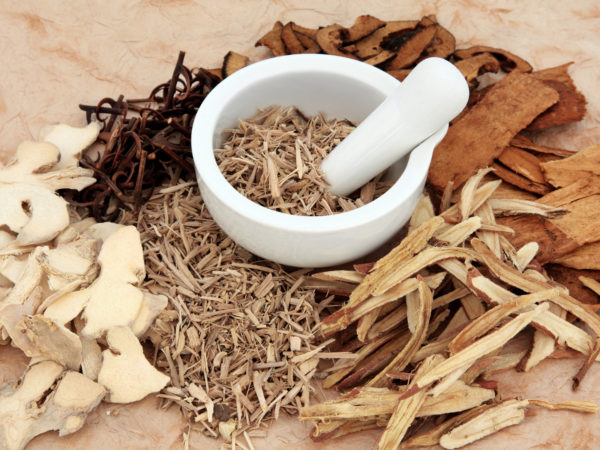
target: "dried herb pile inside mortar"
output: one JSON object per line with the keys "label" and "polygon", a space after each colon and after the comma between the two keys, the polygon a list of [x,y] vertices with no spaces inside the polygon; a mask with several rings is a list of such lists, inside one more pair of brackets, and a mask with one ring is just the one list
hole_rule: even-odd
{"label": "dried herb pile inside mortar", "polygon": [[240,125],[234,129],[225,130],[226,140],[222,148],[215,150],[215,158],[226,179],[242,194],[263,206],[282,212],[296,215],[319,216],[353,210],[370,202],[384,193],[393,183],[382,180],[382,173],[366,184],[358,191],[347,196],[332,195],[327,188],[327,183],[319,169],[323,160],[334,148],[354,130],[355,126],[350,121],[327,118],[322,114],[306,118],[296,107],[271,106],[249,119],[239,121]]}

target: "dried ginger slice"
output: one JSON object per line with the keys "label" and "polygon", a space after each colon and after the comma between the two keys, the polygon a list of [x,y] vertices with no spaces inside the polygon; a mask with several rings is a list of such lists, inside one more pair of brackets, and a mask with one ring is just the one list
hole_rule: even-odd
{"label": "dried ginger slice", "polygon": [[558,100],[557,92],[529,75],[514,71],[495,84],[483,99],[476,104],[450,127],[445,139],[436,147],[429,172],[429,182],[436,188],[442,191],[449,181],[453,181],[455,186],[460,186],[476,169],[488,166],[506,147],[514,136],[531,122],[535,118]]}

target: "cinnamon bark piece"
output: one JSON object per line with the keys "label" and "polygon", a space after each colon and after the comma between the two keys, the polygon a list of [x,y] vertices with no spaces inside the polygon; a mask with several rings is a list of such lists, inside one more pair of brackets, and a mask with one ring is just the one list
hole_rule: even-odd
{"label": "cinnamon bark piece", "polygon": [[573,81],[568,73],[568,67],[571,63],[540,71],[533,72],[532,75],[557,91],[559,95],[559,101],[536,119],[528,126],[527,130],[539,130],[555,126],[576,122],[582,119],[586,112],[586,100],[583,94],[578,91]]}
{"label": "cinnamon bark piece", "polygon": [[450,128],[447,135],[435,150],[429,173],[429,181],[436,189],[441,190],[452,180],[457,188],[478,169],[488,166],[508,145],[513,137],[541,113],[558,101],[558,93],[530,75],[513,71],[494,85],[491,90]]}
{"label": "cinnamon bark piece", "polygon": [[546,179],[546,180],[555,187],[562,187],[573,183],[583,178],[591,175],[600,176],[600,145],[596,145],[578,152],[564,159],[540,164]]}

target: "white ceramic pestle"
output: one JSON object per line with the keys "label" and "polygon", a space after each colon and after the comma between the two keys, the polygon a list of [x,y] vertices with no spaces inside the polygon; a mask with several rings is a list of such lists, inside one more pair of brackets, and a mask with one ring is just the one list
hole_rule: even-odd
{"label": "white ceramic pestle", "polygon": [[400,85],[370,114],[362,121],[358,127],[335,148],[321,164],[321,169],[330,186],[329,190],[335,195],[348,195],[407,154],[422,142],[439,130],[460,113],[467,103],[469,96],[469,90],[466,80],[459,70],[451,63],[442,58],[432,57],[424,60],[417,65]]}

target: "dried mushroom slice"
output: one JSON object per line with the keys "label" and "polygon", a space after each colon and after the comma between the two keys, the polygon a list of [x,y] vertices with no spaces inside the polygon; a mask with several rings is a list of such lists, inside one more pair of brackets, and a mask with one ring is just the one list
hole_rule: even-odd
{"label": "dried mushroom slice", "polygon": [[344,43],[344,39],[347,34],[347,30],[339,24],[334,24],[320,29],[316,35],[316,41],[324,52],[328,54],[347,57],[354,59],[358,59],[353,54],[343,51],[341,48]]}
{"label": "dried mushroom slice", "polygon": [[424,57],[435,57],[446,58],[451,55],[452,55],[455,50],[456,40],[454,36],[444,27],[436,23],[434,26],[435,28],[435,35],[429,46],[424,50]]}
{"label": "dried mushroom slice", "polygon": [[248,57],[232,51],[229,51],[225,56],[222,68],[222,77],[223,79],[229,76],[235,72],[243,68],[248,65]]}
{"label": "dried mushroom slice", "polygon": [[294,27],[292,27],[296,33],[296,36],[304,48],[304,53],[320,53],[321,50],[318,44],[314,38],[296,31]]}
{"label": "dried mushroom slice", "polygon": [[396,55],[387,66],[386,69],[393,70],[398,70],[407,68],[417,61],[426,48],[432,41],[436,33],[436,29],[435,25],[430,25],[422,26],[420,25],[415,28],[407,31],[394,33],[390,35],[381,43],[381,47],[386,50],[394,51]]}
{"label": "dried mushroom slice", "polygon": [[[270,49],[274,56],[281,56],[286,54],[285,46],[282,40],[281,35],[283,28],[283,24],[278,20],[273,26],[272,30],[267,33],[262,37],[255,43],[255,47],[261,46],[265,46]],[[226,76],[221,71],[220,77],[223,78]]]}
{"label": "dried mushroom slice", "polygon": [[357,17],[353,25],[347,29],[347,34],[344,40],[345,43],[353,43],[365,37],[370,35],[378,29],[387,24],[376,17],[369,15],[362,15]]}
{"label": "dried mushroom slice", "polygon": [[510,72],[514,70],[519,71],[524,73],[528,73],[532,71],[532,66],[525,60],[505,50],[492,47],[484,46],[478,45],[480,46],[475,46],[465,49],[456,50],[453,55],[457,59],[466,59],[482,53],[491,53],[500,63],[501,68],[506,72]]}
{"label": "dried mushroom slice", "polygon": [[292,22],[288,22],[283,28],[281,32],[281,38],[283,41],[288,54],[299,54],[305,52],[305,48],[293,29]]}
{"label": "dried mushroom slice", "polygon": [[488,53],[482,53],[466,59],[460,60],[454,63],[463,75],[470,86],[475,87],[477,86],[476,78],[482,74],[491,72],[496,73],[501,68],[498,60]]}
{"label": "dried mushroom slice", "polygon": [[142,347],[137,338],[129,327],[115,327],[108,331],[106,340],[110,349],[103,352],[103,362],[98,377],[98,382],[109,390],[107,401],[115,403],[128,403],[143,399],[149,394],[160,391],[169,381],[169,377],[156,370],[145,358]]}

